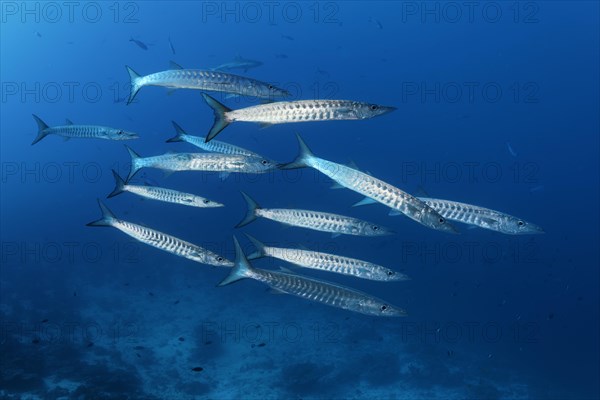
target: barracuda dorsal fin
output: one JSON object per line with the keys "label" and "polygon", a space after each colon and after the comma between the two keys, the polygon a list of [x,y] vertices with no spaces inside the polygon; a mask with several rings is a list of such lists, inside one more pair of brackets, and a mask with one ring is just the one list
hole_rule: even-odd
{"label": "barracuda dorsal fin", "polygon": [[377,203],[377,201],[369,197],[364,197],[363,199],[359,201],[352,205],[352,207],[355,207],[367,205]]}
{"label": "barracuda dorsal fin", "polygon": [[169,62],[169,69],[172,70],[178,70],[185,69],[182,66],[175,62],[171,60]]}
{"label": "barracuda dorsal fin", "polygon": [[66,125],[69,126],[74,125],[72,121],[70,119],[66,118],[65,121]]}

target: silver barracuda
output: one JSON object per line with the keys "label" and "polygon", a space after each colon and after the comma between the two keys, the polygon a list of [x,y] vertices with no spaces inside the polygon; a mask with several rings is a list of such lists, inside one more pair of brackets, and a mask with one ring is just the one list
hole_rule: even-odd
{"label": "silver barracuda", "polygon": [[534,224],[504,213],[490,209],[459,202],[446,200],[420,197],[420,199],[433,208],[447,219],[464,223],[510,235],[527,234],[540,234],[545,232],[542,228]]}
{"label": "silver barracuda", "polygon": [[201,247],[161,232],[139,225],[118,219],[99,199],[98,203],[102,212],[102,218],[98,220],[88,223],[87,226],[100,226],[113,227],[133,238],[141,242],[159,249],[200,263],[222,267],[233,267],[232,262],[219,255]]}
{"label": "silver barracuda", "polygon": [[131,169],[127,180],[129,181],[139,169],[146,167],[159,169],[167,171],[193,171],[222,172],[229,173],[233,172],[246,173],[266,173],[277,167],[268,159],[238,155],[230,155],[215,153],[169,153],[157,156],[147,157],[142,158],[134,151],[126,146],[131,158]]}
{"label": "silver barracuda", "polygon": [[359,120],[371,118],[391,112],[397,108],[346,100],[316,100],[284,101],[253,106],[235,110],[231,110],[207,94],[202,94],[208,105],[213,109],[215,118],[214,123],[206,138],[207,143],[231,123],[238,121],[259,123],[264,126],[276,124],[317,121],[348,120]]}
{"label": "silver barracuda", "polygon": [[299,155],[293,162],[281,165],[280,168],[287,169],[310,167],[319,171],[341,185],[400,212],[415,221],[427,227],[434,229],[451,233],[457,233],[456,229],[438,212],[421,200],[377,178],[353,168],[316,157],[307,146],[299,135],[297,135],[300,149]]}
{"label": "silver barracuda", "polygon": [[[435,210],[446,219],[463,223],[476,227],[487,229],[510,235],[527,234],[540,234],[545,233],[542,228],[534,224],[508,214],[487,208],[459,202],[447,200],[421,197],[419,199]],[[363,199],[352,206],[360,206],[375,203],[372,199],[366,197]],[[399,213],[392,209],[389,215],[398,215]]]}
{"label": "silver barracuda", "polygon": [[224,286],[246,278],[257,280],[280,292],[334,307],[372,316],[389,317],[398,317],[407,315],[406,311],[385,301],[353,289],[320,280],[282,272],[269,271],[252,267],[244,255],[236,238],[234,237],[236,256],[235,265],[231,272],[218,286]]}
{"label": "silver barracuda", "polygon": [[247,256],[248,260],[253,260],[263,257],[273,257],[296,265],[301,267],[341,274],[348,275],[360,278],[378,281],[398,281],[410,279],[405,275],[382,266],[365,261],[321,252],[298,249],[274,247],[268,246],[247,234],[246,235],[253,244],[257,251]]}
{"label": "silver barracuda", "polygon": [[115,196],[124,192],[129,192],[140,196],[146,198],[159,201],[201,208],[208,208],[223,207],[223,204],[192,194],[155,186],[133,185],[126,182],[120,177],[116,171],[112,170],[113,175],[115,179],[115,189],[107,196],[110,198]]}
{"label": "silver barracuda", "polygon": [[130,132],[120,129],[108,127],[92,125],[76,125],[67,119],[65,125],[50,127],[42,120],[38,116],[34,114],[33,117],[38,126],[38,132],[37,136],[31,144],[33,145],[37,143],[47,136],[52,134],[61,136],[66,140],[73,138],[93,139],[124,140],[136,139],[139,137],[136,133]]}
{"label": "silver barracuda", "polygon": [[215,140],[208,142],[205,141],[205,137],[197,136],[193,136],[186,133],[176,122],[172,121],[176,134],[174,137],[167,140],[168,143],[175,142],[186,142],[203,150],[210,152],[212,152],[233,155],[241,155],[253,157],[258,157],[262,158],[262,156],[249,150],[227,143]]}
{"label": "silver barracuda", "polygon": [[255,220],[258,216],[292,226],[301,227],[313,230],[332,233],[334,238],[342,234],[361,236],[382,236],[394,233],[387,228],[359,219],[336,214],[308,210],[294,209],[270,209],[262,208],[249,196],[242,192],[242,194],[247,204],[247,213],[244,219],[235,226],[238,228],[244,226]]}
{"label": "silver barracuda", "polygon": [[126,67],[130,77],[130,81],[131,85],[130,94],[127,104],[132,102],[140,89],[145,86],[159,86],[174,89],[194,89],[207,91],[222,92],[241,96],[254,97],[264,99],[272,99],[282,97],[286,97],[290,95],[286,90],[278,88],[271,84],[253,79],[224,72],[216,71],[193,69],[184,69],[180,66],[172,62],[171,69],[151,74],[145,76],[141,76],[128,66]]}

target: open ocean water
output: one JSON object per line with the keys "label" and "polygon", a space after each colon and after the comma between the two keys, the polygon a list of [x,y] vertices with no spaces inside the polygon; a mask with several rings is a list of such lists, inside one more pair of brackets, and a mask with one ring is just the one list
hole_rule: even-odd
{"label": "open ocean water", "polygon": [[[599,399],[599,389],[599,2],[590,1],[522,1],[426,2],[418,1],[196,2],[2,1],[0,38],[1,138],[0,399]],[[170,60],[188,69],[214,69],[256,79],[290,92],[285,100],[344,99],[397,108],[373,119],[291,123],[266,126],[235,121],[215,139],[248,149],[279,165],[298,156],[297,132],[317,157],[358,168],[414,196],[452,200],[501,211],[542,228],[545,233],[514,235],[452,221],[460,235],[431,229],[405,216],[389,216],[385,204],[351,207],[364,196],[349,190],[331,190],[332,180],[312,168],[281,170],[277,167],[261,174],[186,171],[171,173],[143,167],[129,183],[188,192],[224,204],[217,208],[200,208],[152,200],[128,192],[106,199],[116,186],[111,169],[127,178],[131,162],[125,143],[141,156],[203,151],[187,143],[165,143],[175,135],[172,120],[192,135],[207,136],[215,116],[198,90],[144,86],[127,106],[131,86],[126,64],[141,76],[170,69]],[[304,268],[270,257],[250,261],[254,267],[318,279],[355,289],[406,310],[407,315],[396,318],[364,314],[269,290],[269,286],[250,278],[218,288],[231,269],[199,263],[144,244],[116,229],[85,226],[102,217],[97,198],[119,219],[170,234],[234,261],[233,234],[247,255],[256,250],[244,232],[271,246],[329,253],[368,261],[407,275],[411,280],[384,282]],[[265,208],[306,209],[354,217],[395,232],[385,236],[333,235],[260,218],[244,227],[234,228],[247,212],[242,190]],[[124,141],[48,136],[32,146],[39,129],[31,113],[51,127],[73,124],[106,126],[138,134],[140,138]],[[232,110],[261,104],[260,99],[208,92]]]}

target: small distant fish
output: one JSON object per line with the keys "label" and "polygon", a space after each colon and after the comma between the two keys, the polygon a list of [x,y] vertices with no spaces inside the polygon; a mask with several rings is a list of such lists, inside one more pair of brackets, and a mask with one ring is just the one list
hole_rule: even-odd
{"label": "small distant fish", "polygon": [[77,292],[73,292],[73,296],[76,297],[77,296]]}
{"label": "small distant fish", "polygon": [[260,61],[245,59],[240,56],[236,56],[233,61],[227,62],[211,69],[214,71],[227,71],[237,69],[244,70],[242,71],[246,72],[250,69],[259,67],[264,64]]}
{"label": "small distant fish", "polygon": [[257,347],[262,347],[266,346],[266,343],[262,342],[258,344]]}
{"label": "small distant fish", "polygon": [[378,29],[382,30],[384,28],[382,23],[380,21],[373,17],[369,17],[369,22],[373,23],[374,24],[378,27]]}
{"label": "small distant fish", "polygon": [[86,343],[88,344],[85,346],[89,348],[94,346],[94,343],[90,341],[91,342]]}
{"label": "small distant fish", "polygon": [[32,341],[33,344],[39,344],[41,340],[40,339],[36,337],[36,339],[35,337]]}
{"label": "small distant fish", "polygon": [[139,47],[144,50],[148,50],[148,46],[146,44],[139,40],[132,38],[131,37],[129,41],[134,43]]}
{"label": "small distant fish", "polygon": [[203,371],[203,368],[201,367],[195,367],[191,369],[192,371],[197,372]]}
{"label": "small distant fish", "polygon": [[32,115],[38,126],[38,132],[37,136],[31,144],[34,145],[50,134],[61,136],[67,140],[74,138],[89,138],[115,140],[126,140],[135,139],[139,137],[136,133],[129,132],[119,129],[101,126],[89,125],[74,125],[70,120],[66,119],[66,125],[50,127],[36,115]]}
{"label": "small distant fish", "polygon": [[287,40],[294,41],[295,39],[291,36],[282,34],[281,36],[282,38]]}
{"label": "small distant fish", "polygon": [[40,322],[42,323],[46,323],[50,320],[47,319],[44,319]]}
{"label": "small distant fish", "polygon": [[145,348],[144,346],[138,345],[134,347],[134,350],[144,350]]}
{"label": "small distant fish", "polygon": [[228,93],[236,95],[266,99],[283,98],[291,95],[288,91],[277,87],[272,84],[241,76],[223,72],[194,69],[184,69],[176,63],[171,62],[170,69],[144,76],[140,75],[128,66],[126,66],[130,79],[130,93],[127,105],[132,102],[141,88],[145,86],[159,86],[174,89],[192,89]]}
{"label": "small distant fish", "polygon": [[543,191],[545,189],[545,185],[538,185],[529,189],[530,192],[533,193]]}
{"label": "small distant fish", "polygon": [[168,38],[168,42],[173,55],[177,54],[176,53],[174,46],[170,37],[170,35]]}
{"label": "small distant fish", "polygon": [[234,110],[230,109],[205,93],[201,93],[206,102],[214,111],[214,123],[205,140],[209,141],[216,136],[232,122],[252,122],[259,123],[264,127],[276,124],[306,122],[344,120],[363,120],[386,114],[395,111],[394,107],[348,100],[313,100],[283,101],[266,104],[262,104]]}
{"label": "small distant fish", "polygon": [[243,192],[242,194],[247,204],[247,211],[246,215],[242,221],[236,225],[236,228],[242,227],[254,221],[257,217],[261,217],[282,223],[287,225],[305,228],[319,231],[332,233],[334,237],[344,234],[362,236],[382,236],[394,233],[387,228],[359,219],[336,214],[308,210],[292,209],[268,209],[260,207],[250,196]]}
{"label": "small distant fish", "polygon": [[356,259],[325,253],[307,250],[275,247],[267,246],[252,236],[245,234],[256,248],[255,252],[247,256],[248,260],[252,260],[267,256],[279,259],[302,267],[353,276],[360,278],[381,281],[396,281],[409,279],[405,275],[381,266],[368,262]]}
{"label": "small distant fish", "polygon": [[321,77],[326,78],[330,77],[330,73],[326,71],[319,68],[317,68],[316,71],[316,75],[321,76]]}
{"label": "small distant fish", "polygon": [[244,255],[237,239],[234,236],[234,243],[236,255],[235,265],[231,272],[218,286],[224,286],[248,278],[259,281],[276,290],[308,300],[339,308],[372,316],[389,317],[398,317],[407,315],[405,311],[386,302],[362,292],[343,286],[315,279],[287,273],[259,269],[252,267]]}
{"label": "small distant fish", "polygon": [[177,300],[172,303],[175,305],[179,304],[180,300]]}
{"label": "small distant fish", "polygon": [[239,155],[233,155],[217,153],[168,153],[161,155],[143,158],[130,148],[126,146],[131,158],[131,168],[127,180],[130,181],[135,174],[142,168],[156,168],[165,171],[191,171],[251,173],[256,174],[266,173],[273,170],[277,166],[272,161],[264,158]]}
{"label": "small distant fish", "polygon": [[212,341],[207,341],[203,344],[208,345],[212,344]]}
{"label": "small distant fish", "polygon": [[289,57],[285,54],[276,54],[275,57],[279,59],[286,59]]}
{"label": "small distant fish", "polygon": [[185,341],[185,338],[184,337],[180,337],[177,339],[181,342]]}
{"label": "small distant fish", "polygon": [[40,32],[36,31],[35,33],[38,38],[41,38],[42,36]]}
{"label": "small distant fish", "polygon": [[511,145],[510,142],[506,142],[507,149],[511,156],[513,157],[517,157],[517,154]]}
{"label": "small distant fish", "polygon": [[125,192],[129,192],[140,196],[144,198],[170,203],[201,208],[209,208],[222,207],[225,205],[200,196],[175,190],[154,186],[143,186],[133,185],[126,182],[120,177],[116,171],[112,170],[115,181],[115,189],[106,197],[110,198]]}
{"label": "small distant fish", "polygon": [[175,237],[146,227],[118,219],[99,199],[98,203],[102,213],[102,218],[98,220],[88,223],[87,226],[104,226],[113,227],[133,238],[141,242],[172,254],[192,260],[199,263],[223,267],[232,267],[233,263],[221,256],[206,249]]}
{"label": "small distant fish", "polygon": [[138,358],[139,358],[143,357],[138,353],[137,352],[135,353]]}
{"label": "small distant fish", "polygon": [[153,297],[154,295],[154,293],[152,292],[148,292],[149,295]]}
{"label": "small distant fish", "polygon": [[547,318],[549,319],[547,320],[550,320],[554,318],[555,314],[551,312],[552,313],[549,313]]}

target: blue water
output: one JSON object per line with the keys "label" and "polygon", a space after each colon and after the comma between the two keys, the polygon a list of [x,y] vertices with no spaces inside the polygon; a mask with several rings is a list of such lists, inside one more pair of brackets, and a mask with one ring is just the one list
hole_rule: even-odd
{"label": "blue water", "polygon": [[[599,399],[599,215],[599,8],[597,2],[276,2],[170,2],[79,3],[1,2],[1,154],[0,398],[34,398],[194,398]],[[407,309],[409,316],[396,319],[371,317],[269,292],[263,284],[248,280],[216,288],[228,271],[194,263],[137,242],[115,229],[84,226],[101,216],[96,201],[114,189],[111,167],[126,176],[130,162],[122,141],[45,139],[31,147],[37,131],[32,112],[52,127],[69,118],[76,123],[112,126],[139,133],[142,138],[126,143],[143,156],[196,149],[185,143],[167,144],[175,120],[192,134],[206,135],[214,116],[197,91],[181,90],[167,96],[165,88],[143,87],[133,104],[127,106],[128,80],[125,64],[144,74],[165,70],[170,59],[188,68],[209,68],[233,60],[237,55],[264,63],[247,71],[232,71],[288,88],[296,99],[326,98],[359,100],[398,107],[393,113],[368,120],[277,125],[263,130],[256,124],[236,123],[224,130],[217,139],[248,148],[280,162],[292,161],[298,151],[294,132],[300,132],[316,155],[340,163],[355,162],[360,168],[413,194],[461,201],[503,211],[543,227],[546,234],[512,236],[459,224],[460,236],[434,231],[403,217],[390,217],[382,205],[351,208],[362,197],[348,190],[329,190],[330,180],[310,169],[256,175],[233,174],[223,181],[213,173],[183,172],[169,176],[146,168],[136,178],[224,202],[224,208],[200,209],[150,201],[126,193],[105,201],[117,217],[163,231],[233,258],[232,234],[238,236],[246,252],[253,250],[243,231],[275,246],[308,248],[368,260],[406,273],[411,281],[384,283],[295,269],[299,273],[354,287]],[[246,212],[240,190],[250,193],[263,207],[304,208],[350,215],[392,228],[395,235],[377,238],[344,236],[333,239],[325,233],[289,227],[261,219],[241,229],[233,229]],[[229,99],[215,95],[232,109],[257,104],[251,99]],[[285,264],[266,258],[253,263],[260,268],[277,268]],[[145,50],[128,39],[143,41]]]}

